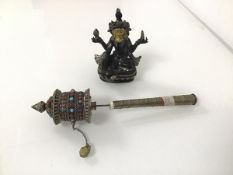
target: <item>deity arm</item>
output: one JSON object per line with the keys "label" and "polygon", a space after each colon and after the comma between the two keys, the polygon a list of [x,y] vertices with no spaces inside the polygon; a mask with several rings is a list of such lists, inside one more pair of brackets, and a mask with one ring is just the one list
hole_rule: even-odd
{"label": "deity arm", "polygon": [[138,40],[133,44],[131,44],[130,48],[130,52],[133,53],[136,49],[138,46],[139,44],[140,46],[140,41]]}
{"label": "deity arm", "polygon": [[100,43],[105,50],[107,50],[107,46],[108,47],[106,43],[105,43],[101,37],[99,37],[99,42],[97,43]]}
{"label": "deity arm", "polygon": [[106,54],[109,56],[112,50],[113,46],[112,41],[111,43],[111,38],[110,40],[106,46],[107,46],[105,50],[106,50]]}
{"label": "deity arm", "polygon": [[92,42],[96,43],[100,43],[105,50],[107,50],[108,45],[107,47],[107,45],[99,35],[99,33],[98,29],[95,29],[93,33],[94,37],[92,38]]}
{"label": "deity arm", "polygon": [[145,32],[141,31],[141,36],[140,37],[133,45],[131,44],[130,48],[130,52],[133,53],[140,44],[144,44],[148,42],[147,36],[145,39],[144,34],[144,33]]}

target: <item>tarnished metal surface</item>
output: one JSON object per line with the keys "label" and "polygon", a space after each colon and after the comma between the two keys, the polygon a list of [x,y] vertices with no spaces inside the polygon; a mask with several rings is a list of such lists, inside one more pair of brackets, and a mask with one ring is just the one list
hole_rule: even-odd
{"label": "tarnished metal surface", "polygon": [[151,98],[137,99],[119,100],[113,101],[108,104],[101,105],[97,105],[96,102],[92,102],[91,99],[90,91],[88,88],[85,92],[72,90],[68,92],[62,92],[58,89],[54,91],[53,96],[50,97],[46,103],[42,101],[32,106],[36,111],[42,112],[46,110],[50,117],[53,118],[55,124],[59,124],[62,121],[69,121],[73,122],[82,120],[86,120],[87,122],[91,122],[92,110],[96,110],[97,107],[110,107],[110,109],[117,109],[128,108],[143,107],[164,106],[187,105],[195,105],[197,101],[195,94],[185,95],[171,96],[157,97]]}
{"label": "tarnished metal surface", "polygon": [[190,94],[192,95],[184,95],[178,96],[174,96],[175,104],[178,105],[195,105],[197,101],[197,98],[195,94]]}
{"label": "tarnished metal surface", "polygon": [[52,96],[48,99],[46,103],[42,101],[32,106],[32,108],[39,111],[40,112],[44,112],[42,111],[46,110],[50,117],[53,118],[55,124],[59,124],[62,121],[70,121],[72,122],[81,120],[85,120],[90,123],[91,109],[91,100],[90,91],[88,88],[85,92],[72,90],[68,92],[62,92],[58,89],[54,91],[53,96]]}
{"label": "tarnished metal surface", "polygon": [[160,106],[165,106],[184,105],[192,105],[196,104],[197,99],[195,95],[193,94],[189,94],[191,95],[170,96],[162,97],[149,98],[141,99],[135,99],[123,100],[115,101],[111,102],[110,107],[112,109],[131,108],[137,107],[141,107]]}
{"label": "tarnished metal surface", "polygon": [[101,44],[105,51],[101,54],[96,54],[95,59],[98,65],[98,72],[100,79],[106,82],[113,82],[117,83],[124,82],[129,82],[133,80],[137,73],[136,65],[138,67],[141,57],[142,56],[134,56],[134,52],[140,44],[144,44],[148,42],[148,40],[145,36],[142,30],[140,38],[133,43],[132,42],[129,37],[130,31],[131,30],[130,25],[126,20],[122,20],[122,14],[120,10],[121,9],[117,9],[115,14],[116,20],[109,23],[109,31],[112,35],[107,43],[101,38],[98,29],[93,30],[93,35],[92,42]]}
{"label": "tarnished metal surface", "polygon": [[85,120],[90,123],[91,119],[91,114],[92,110],[96,110],[97,107],[109,107],[112,109],[130,108],[137,107],[163,106],[186,105],[195,105],[197,101],[197,97],[193,94],[189,95],[171,96],[150,98],[140,99],[134,99],[113,101],[108,104],[97,105],[96,102],[92,102],[91,99],[90,91],[88,88],[85,92],[72,90],[68,92],[62,92],[58,89],[54,91],[53,96],[49,97],[46,103],[42,101],[32,106],[32,108],[40,112],[42,112],[46,110],[49,115],[54,121],[55,124],[59,124],[62,121],[70,121],[72,124],[72,128],[82,134],[85,140],[85,146],[81,147],[80,152],[79,150],[79,155],[84,158],[88,156],[91,150],[91,146],[88,141],[86,134],[79,128],[75,127],[76,121]]}

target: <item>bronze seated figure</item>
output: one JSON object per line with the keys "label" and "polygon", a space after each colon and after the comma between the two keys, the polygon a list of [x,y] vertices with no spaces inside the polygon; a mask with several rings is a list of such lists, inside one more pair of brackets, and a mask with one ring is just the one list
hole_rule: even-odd
{"label": "bronze seated figure", "polygon": [[[141,56],[137,57],[134,56],[133,53],[136,49],[138,45],[143,44],[148,42],[148,39],[144,37],[144,33],[145,32],[141,31],[141,36],[133,45],[128,37],[131,29],[129,23],[124,20],[122,22],[122,14],[118,8],[116,11],[116,21],[111,21],[109,24],[109,31],[112,35],[108,43],[105,43],[99,35],[99,32],[96,28],[93,33],[94,37],[91,39],[95,43],[100,43],[105,50],[101,55],[95,55],[95,59],[98,65],[99,65],[98,70],[99,75],[102,80],[108,82],[128,82],[133,80],[137,72],[136,67],[139,64]],[[112,51],[114,47],[114,51]]]}

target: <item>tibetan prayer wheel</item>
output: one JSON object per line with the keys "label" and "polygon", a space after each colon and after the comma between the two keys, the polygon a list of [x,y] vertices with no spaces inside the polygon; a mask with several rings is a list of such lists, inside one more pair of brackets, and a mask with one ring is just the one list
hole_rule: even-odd
{"label": "tibetan prayer wheel", "polygon": [[139,99],[119,100],[113,101],[108,104],[102,104],[98,105],[94,102],[91,101],[90,90],[88,89],[83,92],[81,91],[76,91],[73,89],[68,92],[62,92],[58,89],[54,91],[52,96],[48,99],[46,103],[42,101],[32,106],[32,108],[40,112],[44,112],[45,110],[48,114],[53,120],[55,124],[59,124],[62,121],[70,121],[73,125],[72,124],[73,129],[79,131],[83,135],[85,139],[86,145],[80,149],[80,157],[86,157],[89,153],[91,148],[87,141],[87,138],[83,131],[78,128],[75,128],[75,121],[85,120],[90,123],[92,110],[96,110],[97,107],[108,107],[111,109],[119,109],[126,108],[145,107],[165,106],[188,105],[195,105],[197,101],[197,97],[193,94],[187,95],[171,96],[148,98]]}
{"label": "tibetan prayer wheel", "polygon": [[42,101],[32,106],[36,111],[42,112],[46,110],[50,117],[53,118],[55,124],[59,124],[62,121],[71,121],[71,122],[83,120],[90,122],[91,118],[92,110],[94,110],[98,107],[110,107],[110,109],[117,109],[128,108],[143,107],[164,106],[187,105],[195,105],[197,101],[197,97],[193,94],[187,95],[171,96],[159,97],[149,98],[137,99],[121,100],[113,101],[108,104],[101,105],[97,105],[96,102],[91,101],[90,91],[88,88],[85,92],[72,90],[68,92],[62,92],[58,89],[54,91],[53,95],[48,99],[46,103]]}

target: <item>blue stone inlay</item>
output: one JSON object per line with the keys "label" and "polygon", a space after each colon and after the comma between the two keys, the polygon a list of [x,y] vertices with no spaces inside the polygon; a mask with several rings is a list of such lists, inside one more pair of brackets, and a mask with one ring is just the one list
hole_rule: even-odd
{"label": "blue stone inlay", "polygon": [[74,108],[70,108],[69,110],[72,114],[74,112]]}
{"label": "blue stone inlay", "polygon": [[69,101],[73,101],[74,99],[74,97],[69,97]]}

